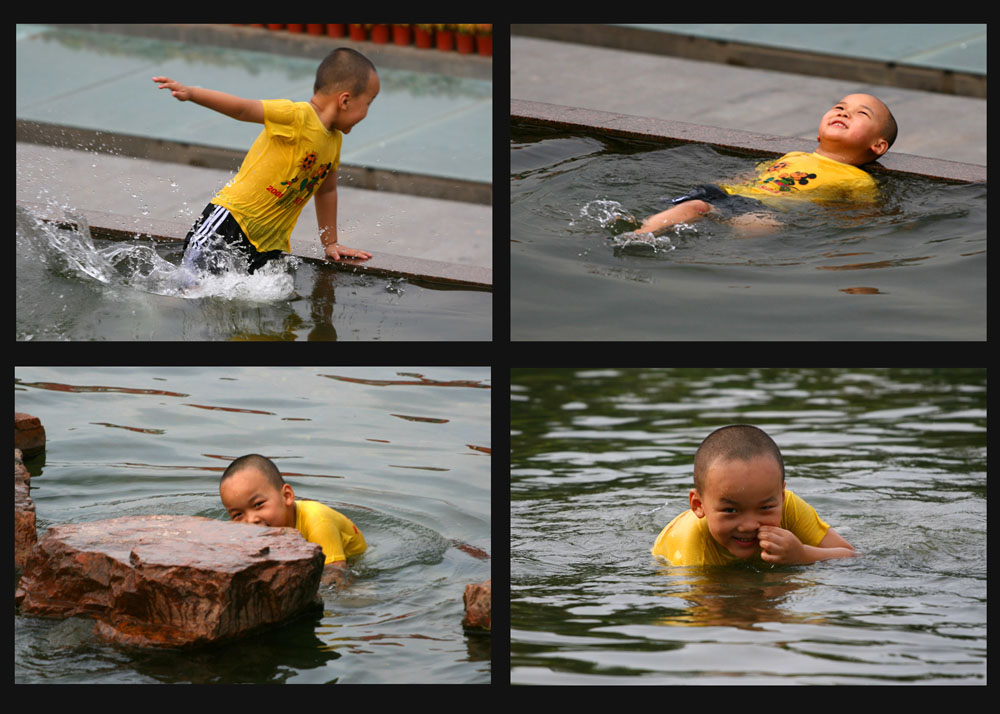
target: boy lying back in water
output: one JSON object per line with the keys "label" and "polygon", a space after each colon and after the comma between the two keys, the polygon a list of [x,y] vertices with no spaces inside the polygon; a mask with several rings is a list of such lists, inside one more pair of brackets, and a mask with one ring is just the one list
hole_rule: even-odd
{"label": "boy lying back in water", "polygon": [[775,564],[806,564],[821,560],[855,556],[854,547],[821,519],[810,505],[785,487],[784,466],[780,450],[765,432],[750,425],[732,425],[715,430],[704,440],[696,453],[694,463],[694,488],[689,491],[690,509],[673,519],[658,535],[651,552],[675,565],[724,565],[743,560],[755,560]]}
{"label": "boy lying back in water", "polygon": [[659,233],[676,224],[688,223],[714,211],[718,216],[743,225],[764,224],[772,227],[777,224],[762,211],[780,204],[780,199],[801,197],[820,202],[848,201],[866,204],[875,201],[878,187],[870,175],[858,167],[876,160],[885,153],[895,140],[898,126],[887,106],[873,95],[851,94],[835,104],[821,119],[817,138],[819,145],[813,153],[791,152],[774,161],[763,162],[758,168],[758,174],[749,180],[731,185],[702,184],[683,196],[671,200],[672,207],[645,219],[636,234]]}

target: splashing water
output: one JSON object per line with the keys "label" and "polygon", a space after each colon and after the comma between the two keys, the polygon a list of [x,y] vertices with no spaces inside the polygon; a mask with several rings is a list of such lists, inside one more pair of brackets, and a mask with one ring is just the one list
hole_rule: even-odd
{"label": "splashing water", "polygon": [[297,258],[286,256],[270,263],[248,276],[235,265],[236,255],[219,275],[201,274],[184,265],[176,265],[161,257],[153,245],[134,242],[116,242],[100,248],[93,241],[86,219],[68,209],[63,209],[66,219],[76,224],[77,229],[64,229],[42,219],[23,206],[16,205],[16,232],[19,275],[30,270],[33,263],[51,274],[66,278],[97,281],[112,288],[129,288],[148,293],[190,299],[210,297],[261,302],[270,302],[288,299],[294,294],[294,281],[291,269],[300,262]]}
{"label": "splashing water", "polygon": [[[675,246],[667,235],[655,236],[651,233],[639,233],[635,230],[641,223],[631,212],[624,208],[620,202],[608,199],[596,199],[588,202],[581,207],[579,214],[580,220],[571,221],[571,227],[581,223],[612,231],[613,235],[609,236],[616,248],[629,253],[654,253],[674,250]],[[675,229],[678,233],[689,226],[679,226]]]}

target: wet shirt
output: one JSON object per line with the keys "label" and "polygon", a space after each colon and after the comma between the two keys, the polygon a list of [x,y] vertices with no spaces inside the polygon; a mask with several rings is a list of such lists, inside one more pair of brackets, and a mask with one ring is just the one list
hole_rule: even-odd
{"label": "wet shirt", "polygon": [[366,549],[366,542],[362,533],[350,519],[337,511],[317,501],[296,499],[296,529],[310,542],[320,545],[325,557],[325,564],[344,560],[348,557],[362,554]]}
{"label": "wet shirt", "polygon": [[[741,560],[721,546],[711,535],[706,518],[700,518],[689,509],[674,519],[660,532],[651,550],[653,555],[663,557],[673,565],[683,566],[692,565],[727,565]],[[814,508],[786,488],[779,527],[792,532],[805,545],[818,546],[825,536],[830,526],[820,518]],[[752,560],[760,560],[759,552]]]}
{"label": "wet shirt", "polygon": [[768,204],[769,199],[804,198],[819,202],[839,202],[870,203],[877,199],[877,184],[869,174],[858,167],[840,162],[815,153],[791,152],[774,161],[758,164],[756,177],[741,184],[720,186],[726,193],[758,199]]}
{"label": "wet shirt", "polygon": [[237,175],[211,201],[228,209],[257,251],[290,250],[290,236],[303,207],[327,177],[338,169],[342,137],[340,130],[329,131],[321,122],[311,104],[286,100],[262,100],[265,117],[264,127],[248,152]]}

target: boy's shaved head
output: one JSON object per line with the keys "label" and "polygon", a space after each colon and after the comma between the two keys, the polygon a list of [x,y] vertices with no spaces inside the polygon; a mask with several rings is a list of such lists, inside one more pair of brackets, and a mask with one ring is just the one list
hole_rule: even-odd
{"label": "boy's shaved head", "polygon": [[873,95],[865,95],[879,104],[885,115],[880,118],[882,136],[887,142],[890,148],[896,139],[898,132],[898,127],[895,119],[891,111],[883,101]]}
{"label": "boy's shaved head", "polygon": [[784,466],[780,451],[775,443],[762,429],[749,425],[738,424],[722,427],[712,432],[702,443],[696,453],[694,461],[694,487],[700,493],[704,493],[705,479],[711,465],[718,459],[748,461],[760,456],[770,456],[777,462],[783,484],[785,479]]}
{"label": "boy's shaved head", "polygon": [[314,86],[314,93],[328,94],[341,91],[348,91],[353,96],[360,96],[367,88],[371,75],[377,71],[371,61],[359,52],[349,48],[339,48],[330,52],[320,65],[318,69]]}
{"label": "boy's shaved head", "polygon": [[253,469],[264,475],[268,481],[275,489],[280,491],[285,482],[275,464],[268,458],[259,454],[248,454],[235,459],[226,469],[220,481],[220,485],[233,475],[245,469]]}

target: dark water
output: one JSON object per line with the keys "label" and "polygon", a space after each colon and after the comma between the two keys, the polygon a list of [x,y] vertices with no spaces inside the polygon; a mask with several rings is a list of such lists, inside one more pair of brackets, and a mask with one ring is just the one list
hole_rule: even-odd
{"label": "dark water", "polygon": [[17,682],[47,683],[246,682],[329,683],[487,683],[491,681],[490,637],[464,633],[462,626],[464,585],[491,578],[490,370],[481,368],[247,368],[29,368],[15,369],[15,409],[39,416],[47,432],[47,452],[28,462],[40,536],[51,524],[91,521],[127,515],[175,514],[227,519],[218,496],[218,476],[233,458],[252,451],[270,456],[299,496],[322,501],[349,516],[363,532],[370,548],[352,564],[354,583],[343,591],[323,590],[324,612],[272,632],[220,647],[179,654],[110,646],[95,638],[88,619],[50,620],[14,615],[14,677]]}
{"label": "dark water", "polygon": [[[511,558],[511,682],[523,684],[830,684],[985,684],[987,655],[986,465],[986,370],[764,369],[568,370],[515,370],[512,375]],[[673,567],[653,559],[649,549],[662,526],[687,507],[693,453],[714,427],[736,422],[753,423],[770,433],[784,453],[788,485],[861,552],[863,557],[790,567]]]}
{"label": "dark water", "polygon": [[287,256],[251,276],[231,273],[193,283],[191,275],[181,268],[181,246],[144,241],[110,241],[91,238],[89,231],[60,230],[41,221],[22,206],[16,206],[16,339],[22,341],[81,341],[104,340],[143,341],[182,340],[285,341],[423,340],[428,339],[487,340],[492,338],[492,293],[479,291],[435,289],[400,278],[382,278],[352,274]]}
{"label": "dark water", "polygon": [[598,135],[565,135],[546,128],[514,125],[511,142],[511,336],[518,340],[771,340],[775,339],[836,340],[981,340],[986,338],[986,184],[955,185],[879,174],[883,199],[877,210],[843,207],[822,209],[807,203],[781,215],[782,229],[776,234],[748,237],[724,223],[707,219],[669,231],[652,246],[623,239],[643,218],[668,207],[658,198],[682,195],[698,184],[731,180],[752,170],[762,158],[726,153],[706,145],[659,145]]}

